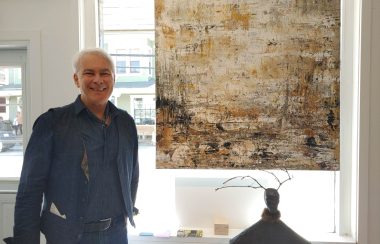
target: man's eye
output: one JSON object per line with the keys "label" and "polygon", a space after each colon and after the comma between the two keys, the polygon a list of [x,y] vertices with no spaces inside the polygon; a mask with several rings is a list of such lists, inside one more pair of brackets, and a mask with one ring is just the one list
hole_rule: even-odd
{"label": "man's eye", "polygon": [[100,74],[103,76],[110,76],[111,74],[107,72],[103,73]]}
{"label": "man's eye", "polygon": [[93,75],[95,73],[91,72],[85,72],[82,74],[87,75]]}

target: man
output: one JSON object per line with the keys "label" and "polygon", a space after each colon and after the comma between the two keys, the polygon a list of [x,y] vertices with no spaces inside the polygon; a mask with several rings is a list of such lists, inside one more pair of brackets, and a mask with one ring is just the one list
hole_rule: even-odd
{"label": "man", "polygon": [[88,49],[80,52],[74,60],[74,73],[73,77],[75,84],[80,90],[80,94],[74,103],[58,108],[51,109],[36,120],[30,140],[26,149],[19,187],[16,200],[15,213],[14,238],[7,238],[8,243],[27,244],[40,244],[40,230],[44,233],[48,244],[127,244],[126,216],[134,227],[133,214],[137,211],[134,207],[139,177],[137,132],[135,124],[131,116],[126,112],[117,108],[108,100],[112,92],[115,81],[115,67],[109,55],[100,49]]}
{"label": "man", "polygon": [[17,123],[16,134],[17,136],[17,131],[20,131],[20,135],[24,134],[23,133],[22,128],[23,123],[22,114],[20,111],[18,111],[16,117]]}

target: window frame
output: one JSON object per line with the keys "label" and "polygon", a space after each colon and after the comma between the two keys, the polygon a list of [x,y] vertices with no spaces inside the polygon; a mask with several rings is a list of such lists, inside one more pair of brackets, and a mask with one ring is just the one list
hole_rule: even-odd
{"label": "window frame", "polygon": [[0,45],[12,47],[16,46],[21,47],[26,49],[26,56],[24,80],[22,87],[23,93],[23,103],[24,133],[24,142],[29,141],[33,123],[42,112],[42,73],[41,50],[41,35],[40,31],[0,31]]}
{"label": "window frame", "polygon": [[[29,139],[31,134],[33,121],[42,113],[42,90],[41,55],[41,48],[40,31],[0,31],[0,46],[10,49],[17,47],[17,48],[26,50],[26,59],[22,69],[24,70],[23,75],[22,93],[23,101],[23,141],[25,146]],[[13,183],[18,183],[19,177],[0,177],[0,182],[13,182],[11,188],[14,189]],[[19,63],[14,65],[20,65]]]}
{"label": "window frame", "polygon": [[[346,98],[345,104],[342,109],[341,121],[349,121],[347,126],[341,130],[341,152],[345,152],[345,156],[341,158],[341,162],[346,161],[350,163],[341,168],[342,175],[339,179],[340,188],[339,197],[340,210],[338,219],[339,223],[339,228],[337,231],[337,237],[350,236],[354,242],[364,243],[368,243],[368,191],[369,187],[368,183],[369,151],[369,97],[370,91],[369,84],[370,80],[371,24],[371,0],[359,0],[355,1],[342,1],[341,36],[341,67],[345,72],[341,72],[341,97]],[[84,25],[97,26],[98,19],[98,12],[94,13],[89,13],[92,8],[88,6],[88,12],[84,6],[81,11],[87,16],[95,17]],[[93,40],[92,45],[98,46],[98,36],[99,30],[92,33],[87,32],[87,40]],[[93,6],[97,6],[97,0],[86,2]],[[349,206],[344,206],[347,202],[351,202]],[[324,243],[333,243],[331,242],[321,242]]]}

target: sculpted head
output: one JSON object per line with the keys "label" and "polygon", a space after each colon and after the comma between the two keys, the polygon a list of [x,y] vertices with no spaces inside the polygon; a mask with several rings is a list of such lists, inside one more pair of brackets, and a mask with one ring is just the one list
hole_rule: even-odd
{"label": "sculpted head", "polygon": [[279,194],[277,190],[273,188],[267,188],[266,190],[265,188],[264,198],[266,205],[270,213],[274,213],[278,212],[279,196]]}

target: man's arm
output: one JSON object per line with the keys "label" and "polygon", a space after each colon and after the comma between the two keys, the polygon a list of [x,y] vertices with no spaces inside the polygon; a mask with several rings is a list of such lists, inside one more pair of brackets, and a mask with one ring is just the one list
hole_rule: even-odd
{"label": "man's arm", "polygon": [[135,137],[133,153],[133,169],[131,185],[131,195],[133,203],[133,208],[134,214],[138,214],[138,210],[135,206],[137,192],[139,179],[139,170],[138,151],[138,139],[136,126],[134,124],[135,133]]}
{"label": "man's arm", "polygon": [[33,131],[25,152],[21,176],[16,199],[15,212],[14,216],[15,220],[13,242],[19,244],[40,244],[40,218],[43,194],[46,188],[49,172],[53,142],[52,124],[51,121],[51,113],[46,113],[37,119],[33,127]]}

